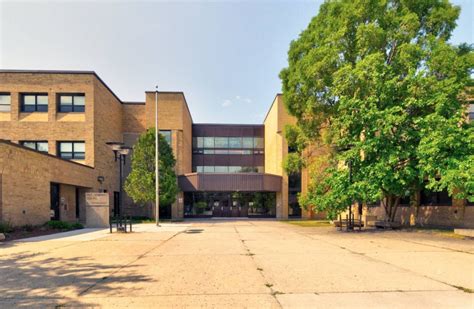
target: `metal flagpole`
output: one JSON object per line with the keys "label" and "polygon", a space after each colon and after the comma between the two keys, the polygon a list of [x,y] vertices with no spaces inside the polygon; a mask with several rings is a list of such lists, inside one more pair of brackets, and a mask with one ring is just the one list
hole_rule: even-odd
{"label": "metal flagpole", "polygon": [[156,221],[156,225],[160,227],[159,220],[159,140],[158,117],[158,86],[156,86],[155,99],[155,181],[155,203]]}

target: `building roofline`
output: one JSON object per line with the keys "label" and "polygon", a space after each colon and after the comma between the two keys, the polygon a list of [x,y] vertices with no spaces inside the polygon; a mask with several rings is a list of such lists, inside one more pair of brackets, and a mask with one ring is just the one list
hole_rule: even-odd
{"label": "building roofline", "polygon": [[122,104],[127,105],[144,105],[147,103],[143,102],[127,101],[123,101]]}
{"label": "building roofline", "polygon": [[19,148],[25,150],[33,152],[37,154],[49,157],[63,161],[69,163],[74,164],[91,169],[95,169],[94,167],[76,162],[64,159],[54,155],[48,153],[42,152],[23,146],[19,144],[13,143],[7,140],[1,139],[0,140],[0,144],[4,144]]}
{"label": "building roofline", "polygon": [[267,111],[267,112],[263,121],[263,125],[264,124],[274,104],[278,96],[282,96],[284,94],[280,93],[277,93],[274,98],[274,99],[271,104],[268,110]]}
{"label": "building roofline", "polygon": [[119,103],[123,104],[122,100],[116,95],[113,91],[100,77],[95,71],[77,70],[18,70],[12,69],[14,70],[6,69],[0,69],[0,73],[16,73],[39,74],[62,74],[91,75],[95,76],[106,88],[119,102]]}
{"label": "building roofline", "polygon": [[247,124],[229,123],[193,123],[193,125],[208,125],[225,126],[264,126],[264,124]]}
{"label": "building roofline", "polygon": [[[185,104],[185,106],[191,119],[191,123],[194,124],[193,118],[191,113],[187,102],[186,97],[183,91],[158,91],[159,94],[178,94],[183,96]],[[145,93],[155,93],[156,91],[156,90],[154,91],[145,91]]]}

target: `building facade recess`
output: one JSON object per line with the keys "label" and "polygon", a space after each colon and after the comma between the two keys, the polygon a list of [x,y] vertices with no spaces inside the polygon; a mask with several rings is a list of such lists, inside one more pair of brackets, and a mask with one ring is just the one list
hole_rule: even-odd
{"label": "building facade recess", "polygon": [[[139,136],[155,124],[155,91],[146,91],[144,100],[139,102],[123,102],[94,71],[38,71],[0,70],[0,141],[0,192],[0,221],[7,221],[15,225],[43,223],[50,219],[83,222],[85,217],[84,197],[86,192],[109,192],[110,214],[117,212],[119,196],[118,165],[106,142],[122,142],[127,146],[133,147]],[[285,125],[295,123],[295,119],[286,112],[281,95],[277,94],[262,125],[194,123],[183,92],[160,92],[158,98],[158,116],[159,130],[171,145],[176,161],[176,169],[180,190],[174,204],[161,208],[162,215],[178,220],[188,217],[270,217],[285,219],[291,217],[314,218],[322,215],[299,208],[297,195],[306,190],[309,180],[308,171],[302,170],[300,174],[287,175],[282,168],[282,163],[289,150],[283,132]],[[124,202],[125,214],[154,217],[154,205],[137,205],[125,194]],[[438,206],[443,208],[432,213],[446,213],[444,221],[460,226],[472,215],[474,207],[465,207],[462,217],[454,220],[450,206]],[[124,167],[126,176],[130,171],[130,163]],[[401,221],[406,211],[399,216]]]}

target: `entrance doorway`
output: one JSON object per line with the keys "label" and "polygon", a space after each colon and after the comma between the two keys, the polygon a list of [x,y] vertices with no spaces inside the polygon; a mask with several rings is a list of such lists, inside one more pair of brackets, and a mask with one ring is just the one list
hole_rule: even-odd
{"label": "entrance doorway", "polygon": [[185,217],[205,218],[214,217],[275,217],[276,209],[276,196],[274,192],[185,192],[184,197],[184,203]]}
{"label": "entrance doorway", "polygon": [[51,220],[60,220],[60,199],[59,184],[55,183],[51,183],[50,186],[50,208],[51,212],[50,216]]}

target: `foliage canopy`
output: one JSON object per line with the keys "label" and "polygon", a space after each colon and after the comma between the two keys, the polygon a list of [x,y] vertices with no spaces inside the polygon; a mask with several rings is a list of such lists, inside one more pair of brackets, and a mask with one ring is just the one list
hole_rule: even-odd
{"label": "foliage canopy", "polygon": [[[289,113],[297,118],[296,128],[286,130],[289,143],[298,148],[326,146],[330,149],[330,161],[320,173],[313,175],[308,194],[299,198],[302,205],[309,205],[334,217],[354,201],[371,202],[383,200],[389,220],[393,220],[400,198],[409,196],[424,186],[436,191],[447,189],[450,194],[460,198],[474,199],[474,126],[466,121],[468,103],[465,92],[474,66],[472,47],[467,45],[453,46],[448,42],[461,9],[444,0],[409,1],[405,0],[343,0],[328,1],[321,5],[319,13],[297,39],[291,43],[288,55],[289,66],[281,71],[284,101]],[[305,165],[303,156],[290,156],[284,166],[288,171]],[[349,181],[349,170],[340,165],[351,161],[353,168],[353,182]]]}
{"label": "foliage canopy", "polygon": [[[150,128],[140,136],[137,142],[133,148],[132,163],[132,169],[126,180],[125,186],[125,190],[135,203],[155,202],[155,128]],[[163,136],[159,133],[159,199],[160,207],[170,205],[175,201],[178,190],[177,180],[175,172],[175,161],[171,147]]]}

